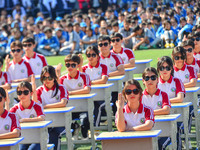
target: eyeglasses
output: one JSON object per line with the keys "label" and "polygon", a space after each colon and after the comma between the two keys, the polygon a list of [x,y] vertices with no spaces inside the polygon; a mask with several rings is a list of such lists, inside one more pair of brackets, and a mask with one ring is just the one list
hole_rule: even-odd
{"label": "eyeglasses", "polygon": [[91,54],[87,54],[85,55],[89,58],[91,57],[95,58],[97,54],[93,53]]}
{"label": "eyeglasses", "polygon": [[200,41],[200,37],[196,37],[198,38],[192,38],[193,42],[194,41],[197,40],[195,41]]}
{"label": "eyeglasses", "polygon": [[107,42],[103,43],[100,43],[98,44],[100,48],[101,47],[103,46],[107,47],[109,43]]}
{"label": "eyeglasses", "polygon": [[118,42],[121,40],[118,38],[116,39],[112,39],[111,42],[114,43],[115,41]]}
{"label": "eyeglasses", "polygon": [[31,47],[33,45],[31,44],[23,44],[23,47]]}
{"label": "eyeglasses", "polygon": [[160,69],[160,71],[165,71],[163,70],[170,71],[171,69],[171,67],[169,66],[163,67],[165,66],[161,66]]}
{"label": "eyeglasses", "polygon": [[186,58],[183,56],[174,56],[176,57],[173,59],[178,60],[180,59],[183,60]]}
{"label": "eyeglasses", "polygon": [[49,77],[44,76],[43,78],[43,82],[44,81],[48,79],[50,81],[54,80],[53,79],[52,77],[48,76]]}
{"label": "eyeglasses", "polygon": [[131,90],[132,89],[126,89],[125,92],[126,95],[130,95],[133,91],[133,94],[137,95],[138,93],[139,95],[139,89],[135,89]]}
{"label": "eyeglasses", "polygon": [[18,53],[22,50],[20,49],[12,49],[12,51],[11,49],[12,53],[18,52]]}
{"label": "eyeglasses", "polygon": [[155,81],[157,77],[156,75],[151,75],[153,76],[145,76],[144,79],[145,81],[149,81],[149,79],[152,79],[150,80]]}
{"label": "eyeglasses", "polygon": [[71,66],[73,68],[75,68],[77,64],[73,63],[72,64],[68,63],[64,65],[68,68]]}
{"label": "eyeglasses", "polygon": [[187,48],[189,49],[185,49],[185,51],[190,53],[194,50],[191,48]]}
{"label": "eyeglasses", "polygon": [[27,95],[29,94],[29,90],[26,90],[22,91],[17,91],[17,95],[21,96],[22,94]]}
{"label": "eyeglasses", "polygon": [[4,97],[0,96],[0,102],[2,102],[3,98]]}

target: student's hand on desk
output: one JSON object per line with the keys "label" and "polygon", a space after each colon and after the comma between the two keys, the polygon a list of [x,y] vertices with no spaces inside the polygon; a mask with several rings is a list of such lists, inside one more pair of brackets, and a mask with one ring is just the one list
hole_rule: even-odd
{"label": "student's hand on desk", "polygon": [[120,92],[118,95],[118,101],[116,101],[116,105],[118,109],[123,109],[124,105],[125,98],[124,97]]}

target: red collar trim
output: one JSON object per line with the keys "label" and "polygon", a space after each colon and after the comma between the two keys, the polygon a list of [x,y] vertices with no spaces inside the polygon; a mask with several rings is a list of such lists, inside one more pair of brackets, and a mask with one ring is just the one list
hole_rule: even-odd
{"label": "red collar trim", "polygon": [[[142,113],[143,109],[143,104],[141,102],[139,105],[139,109],[138,107],[137,113]],[[131,113],[132,112],[129,107],[128,104],[127,105],[126,103],[125,110],[127,113]]]}
{"label": "red collar trim", "polygon": [[[17,63],[20,65],[21,65],[23,61],[23,59],[19,62]],[[15,63],[13,59],[14,66],[16,63],[16,61]]]}
{"label": "red collar trim", "polygon": [[4,112],[0,117],[2,118],[6,118],[6,117],[8,113],[9,112],[5,109],[4,108]]}
{"label": "red collar trim", "polygon": [[56,87],[55,83],[54,85],[51,89],[47,88],[44,84],[44,88],[48,93],[49,90],[53,90],[53,92]]}
{"label": "red collar trim", "polygon": [[1,78],[3,73],[2,72],[1,70],[0,77]]}
{"label": "red collar trim", "polygon": [[[31,104],[29,105],[27,109],[31,109],[34,103],[35,102],[31,100]],[[21,111],[25,110],[25,109],[21,104],[20,102],[19,104],[19,108],[20,106]]]}
{"label": "red collar trim", "polygon": [[196,53],[194,51],[194,55],[200,54],[200,52]]}
{"label": "red collar trim", "polygon": [[67,77],[69,80],[74,79],[78,79],[80,73],[81,72],[77,71],[77,74],[73,79],[69,74],[68,72]]}
{"label": "red collar trim", "polygon": [[[168,79],[167,83],[171,83],[172,82],[172,78],[174,77],[170,76],[169,81]],[[167,81],[165,81],[160,77],[159,79],[162,84],[163,84]]]}
{"label": "red collar trim", "polygon": [[[100,64],[99,61],[98,61],[96,65],[96,66],[93,67],[98,68]],[[92,66],[88,63],[89,68],[91,68],[92,70],[93,66]]]}
{"label": "red collar trim", "polygon": [[[118,53],[123,54],[123,49],[124,51],[123,47],[121,47],[121,51]],[[117,53],[116,53],[112,48],[112,52],[116,54],[119,54]]]}
{"label": "red collar trim", "polygon": [[[159,96],[160,90],[161,89],[157,89],[157,90],[154,95]],[[145,95],[149,95],[149,94],[146,89],[145,89],[143,93]]]}
{"label": "red collar trim", "polygon": [[[36,53],[34,51],[34,54],[32,58],[36,59],[34,58],[36,58]],[[25,55],[25,56],[28,60],[32,59],[30,58],[29,57]]]}
{"label": "red collar trim", "polygon": [[178,69],[178,68],[174,66],[174,69],[176,72],[180,70],[184,71],[186,67],[186,65],[185,63],[181,69]]}
{"label": "red collar trim", "polygon": [[111,51],[110,54],[109,53],[108,57],[101,56],[103,55],[101,53],[100,56],[102,59],[109,58],[110,58],[111,54]]}

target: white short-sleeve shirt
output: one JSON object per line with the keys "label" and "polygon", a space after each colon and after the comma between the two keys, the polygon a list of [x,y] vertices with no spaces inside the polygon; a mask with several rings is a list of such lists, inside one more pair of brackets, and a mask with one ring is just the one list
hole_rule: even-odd
{"label": "white short-sleeve shirt", "polygon": [[36,75],[40,75],[43,67],[46,66],[47,66],[47,62],[45,57],[42,55],[34,52],[34,56],[31,58],[30,58],[25,55],[23,58],[25,60],[29,63],[31,67],[34,74]]}
{"label": "white short-sleeve shirt", "polygon": [[164,92],[159,89],[157,89],[156,93],[152,96],[150,96],[148,92],[145,90],[147,89],[145,89],[142,96],[141,103],[153,109],[154,110],[160,109],[164,107],[164,106],[168,106],[171,107],[170,100],[169,102],[168,94]]}
{"label": "white short-sleeve shirt", "polygon": [[1,72],[0,75],[0,85],[3,85],[7,83],[10,84],[11,83],[10,78],[7,72]]}
{"label": "white short-sleeve shirt", "polygon": [[194,58],[194,59],[191,65],[190,65],[185,62],[186,65],[193,67],[195,71],[197,74],[200,73],[200,60],[198,60]]}
{"label": "white short-sleeve shirt", "polygon": [[116,71],[118,66],[123,65],[124,63],[121,57],[118,55],[111,52],[110,52],[109,56],[107,58],[103,57],[100,53],[100,63],[105,64],[103,65],[107,65],[108,69],[108,73],[110,73]]}
{"label": "white short-sleeve shirt", "polygon": [[171,98],[173,98],[177,97],[178,92],[179,93],[184,93],[185,95],[185,90],[184,85],[180,79],[176,78],[175,79],[172,75],[169,80],[165,82],[161,77],[159,79],[158,88],[162,91],[166,92],[171,100]]}
{"label": "white short-sleeve shirt", "polygon": [[60,83],[69,91],[79,90],[85,88],[86,86],[90,87],[91,85],[91,84],[90,80],[89,75],[86,74],[81,72],[77,71],[77,75],[74,78],[70,77],[70,75],[69,74],[65,75],[60,78]]}
{"label": "white short-sleeve shirt", "polygon": [[59,87],[56,95],[55,96],[56,91],[56,87],[55,85],[51,88],[53,89],[48,89],[45,85],[41,85],[43,86],[38,87],[36,91],[37,91],[37,97],[39,102],[44,106],[48,104],[50,104],[57,103],[61,101],[61,99],[65,99],[67,100],[69,99],[68,95],[68,91],[66,89],[63,85],[59,85]]}
{"label": "white short-sleeve shirt", "polygon": [[110,51],[120,56],[122,59],[124,63],[124,64],[128,64],[130,60],[135,59],[135,56],[132,50],[128,48],[125,48],[121,47],[121,51],[119,53],[115,53],[115,52],[112,48],[112,51]]}
{"label": "white short-sleeve shirt", "polygon": [[12,81],[13,80],[22,79],[27,78],[33,74],[33,72],[31,68],[30,64],[23,59],[18,63],[13,62],[15,61],[10,62],[8,70],[9,75]]}
{"label": "white short-sleeve shirt", "polygon": [[200,60],[200,52],[198,53],[194,53],[193,57],[194,56],[197,60]]}
{"label": "white short-sleeve shirt", "polygon": [[19,121],[15,113],[8,112],[6,109],[4,112],[0,117],[0,134],[8,133],[14,131],[12,130],[17,129],[21,130],[20,126]]}
{"label": "white short-sleeve shirt", "polygon": [[99,79],[101,79],[104,75],[108,77],[108,69],[106,65],[102,64],[99,63],[99,61],[95,67],[94,67],[89,64],[89,63],[86,65],[82,67],[83,72],[89,75],[91,81]]}

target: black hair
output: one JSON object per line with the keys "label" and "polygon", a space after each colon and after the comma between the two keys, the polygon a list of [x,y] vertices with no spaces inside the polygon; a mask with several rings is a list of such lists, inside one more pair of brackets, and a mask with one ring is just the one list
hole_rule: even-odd
{"label": "black hair", "polygon": [[133,28],[133,32],[139,31],[141,29],[139,25],[138,25]]}
{"label": "black hair", "polygon": [[19,88],[27,88],[31,93],[32,91],[32,85],[27,81],[23,81],[19,83],[17,87],[17,92]]}
{"label": "black hair", "polygon": [[29,37],[25,37],[24,39],[23,37],[22,43],[29,43],[29,42],[33,44],[35,44],[35,42],[34,38]]}
{"label": "black hair", "polygon": [[188,39],[190,40],[183,41],[181,44],[182,47],[189,46],[191,46],[194,50],[195,45],[193,41],[194,40]]}
{"label": "black hair", "polygon": [[72,61],[77,63],[80,64],[80,57],[76,54],[70,54],[66,56],[64,61],[66,62],[64,63]]}
{"label": "black hair", "polygon": [[122,41],[123,37],[122,34],[117,32],[113,32],[110,36],[111,40],[113,38],[119,37]]}
{"label": "black hair", "polygon": [[153,72],[158,78],[158,73],[156,69],[153,67],[148,67],[146,68],[145,69],[142,75],[143,80],[148,72]]}
{"label": "black hair", "polygon": [[6,92],[4,88],[0,87],[0,93],[3,98],[6,98]]}
{"label": "black hair", "polygon": [[172,59],[168,56],[164,56],[162,57],[158,60],[157,67],[157,72],[160,72],[160,67],[166,62],[171,69],[172,69],[171,74],[173,77],[174,73],[173,64]]}
{"label": "black hair", "polygon": [[86,54],[91,50],[92,50],[98,55],[99,55],[99,51],[97,47],[95,46],[88,46],[85,53]]}
{"label": "black hair", "polygon": [[174,48],[172,52],[172,58],[174,61],[174,57],[178,54],[182,54],[180,55],[186,59],[186,53],[185,49],[181,46],[178,46]]}
{"label": "black hair", "polygon": [[109,44],[111,41],[111,40],[109,36],[105,35],[101,35],[100,37],[99,35],[98,42],[99,42],[103,41],[108,40]]}

